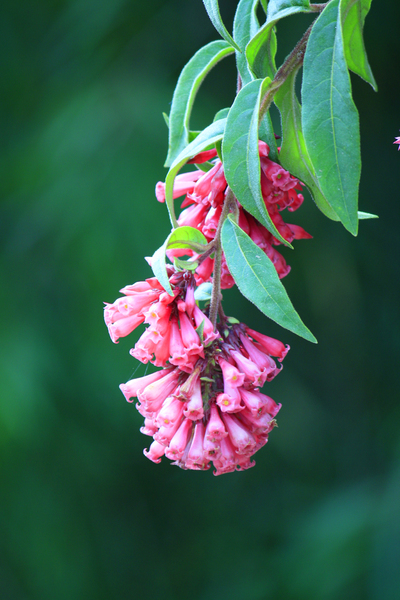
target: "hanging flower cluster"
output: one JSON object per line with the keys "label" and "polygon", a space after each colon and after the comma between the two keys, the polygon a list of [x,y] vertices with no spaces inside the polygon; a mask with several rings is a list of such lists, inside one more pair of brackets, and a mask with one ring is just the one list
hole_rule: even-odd
{"label": "hanging flower cluster", "polygon": [[[286,215],[301,207],[305,185],[321,212],[357,235],[359,218],[373,218],[371,214],[358,211],[357,200],[360,171],[358,115],[351,97],[349,67],[375,86],[362,43],[362,22],[358,23],[357,40],[351,52],[351,66],[347,59],[352,10],[344,14],[342,2],[302,3],[301,12],[315,13],[316,18],[277,70],[275,64],[278,37],[271,30],[280,19],[299,10],[297,1],[259,3],[240,0],[235,14],[233,38],[222,22],[217,0],[203,1],[210,18],[223,40],[212,41],[198,51],[183,68],[174,93],[169,115],[164,115],[169,131],[166,180],[156,184],[156,199],[166,204],[173,230],[148,262],[155,276],[121,289],[123,296],[105,307],[105,322],[114,343],[144,323],[146,327],[130,354],[141,362],[159,367],[160,371],[120,385],[127,401],[137,398],[137,409],[146,421],[141,431],[154,439],[144,455],[157,464],[164,455],[183,469],[207,470],[213,463],[215,475],[253,467],[253,454],[266,443],[280,406],[261,390],[280,372],[288,346],[224,315],[221,291],[236,284],[241,294],[277,324],[313,343],[317,342],[292,305],[281,281],[291,269],[277,247],[312,237],[301,226],[286,222]],[[218,111],[211,123],[200,132],[190,129],[191,112],[199,86],[215,64],[227,56],[237,57],[237,93],[232,105]],[[272,102],[281,114],[281,135],[275,134],[270,112]],[[174,200],[183,197],[180,214],[176,218]],[[301,75],[301,104],[298,99],[296,77]],[[178,173],[186,165],[194,165],[190,172]],[[263,8],[265,15],[264,23],[257,22]],[[332,84],[337,93],[332,101]]]}
{"label": "hanging flower cluster", "polygon": [[251,460],[252,455],[268,441],[268,434],[276,424],[275,417],[281,405],[259,391],[265,382],[271,381],[280,371],[272,357],[282,361],[289,348],[279,341],[259,333],[222,315],[215,330],[207,315],[196,304],[194,295],[195,279],[189,271],[176,271],[170,267],[170,283],[173,290],[173,297],[166,293],[155,277],[121,289],[124,296],[105,306],[105,321],[113,342],[130,333],[143,322],[149,325],[130,353],[143,363],[150,362],[164,369],[155,373],[129,381],[120,387],[127,401],[138,397],[137,409],[145,419],[141,432],[155,438],[149,449],[143,452],[152,461],[158,463],[164,454],[178,466],[185,469],[206,470],[213,463],[216,475],[252,467],[256,463]]}

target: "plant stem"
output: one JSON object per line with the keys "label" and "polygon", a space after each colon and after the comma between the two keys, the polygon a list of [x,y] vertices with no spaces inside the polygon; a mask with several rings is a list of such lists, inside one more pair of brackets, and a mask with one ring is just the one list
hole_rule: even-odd
{"label": "plant stem", "polygon": [[[265,95],[262,99],[260,104],[259,119],[261,120],[270,107],[276,92],[286,80],[290,73],[303,62],[308,39],[315,21],[314,21],[289,55],[276,73],[274,78]],[[323,5],[314,5],[318,7]]]}
{"label": "plant stem", "polygon": [[322,10],[326,7],[329,2],[325,2],[327,3],[319,4],[310,4],[310,9],[314,12],[322,12]]}

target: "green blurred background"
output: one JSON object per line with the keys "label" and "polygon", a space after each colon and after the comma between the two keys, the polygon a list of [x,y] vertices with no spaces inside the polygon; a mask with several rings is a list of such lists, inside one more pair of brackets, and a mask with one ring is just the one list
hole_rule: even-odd
{"label": "green blurred background", "polygon": [[[361,222],[358,239],[321,215],[309,198],[292,220],[314,234],[314,241],[298,241],[294,251],[283,251],[293,270],[284,282],[297,309],[320,342],[316,347],[273,325],[233,290],[225,292],[226,311],[259,330],[293,345],[282,374],[268,386],[268,393],[283,404],[278,424],[252,470],[215,478],[211,472],[186,472],[170,466],[168,459],[156,466],[141,454],[149,439],[138,433],[142,418],[118,391],[118,384],[145,372],[128,354],[139,332],[113,346],[104,327],[102,301],[114,301],[121,287],[151,275],[143,256],[152,254],[170,231],[166,208],[154,200],[154,184],[163,177],[168,134],[160,112],[168,112],[175,82],[183,65],[201,45],[217,38],[200,0],[40,0],[19,0],[3,6],[0,23],[2,67],[1,247],[0,290],[4,315],[0,353],[0,597],[4,600],[116,600],[122,598],[194,600],[316,600],[351,599],[392,600],[400,596],[400,551],[399,314],[398,178],[400,157],[392,143],[400,128],[398,35],[400,3],[374,1],[366,25],[366,40],[371,64],[379,86],[379,95],[360,79],[351,79],[361,119],[363,167],[359,208],[381,215],[379,220]],[[217,110],[232,103],[235,91],[235,61],[230,57],[216,67],[197,97],[193,127],[206,127]],[[280,58],[286,56],[311,19],[302,14],[279,24]],[[236,2],[221,1],[221,12],[230,28]]]}

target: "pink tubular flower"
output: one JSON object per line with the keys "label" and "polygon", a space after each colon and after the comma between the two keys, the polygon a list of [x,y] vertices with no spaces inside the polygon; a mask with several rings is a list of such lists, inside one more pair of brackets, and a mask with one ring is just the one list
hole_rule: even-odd
{"label": "pink tubular flower", "polygon": [[256,438],[248,431],[244,425],[233,416],[226,414],[222,417],[228,431],[229,437],[232,443],[236,448],[237,453],[242,454],[252,454],[256,445]]}
{"label": "pink tubular flower", "polygon": [[144,455],[155,463],[159,463],[161,462],[161,458],[165,453],[165,447],[160,444],[159,442],[155,441],[154,440],[150,447],[149,451],[146,449],[143,450]]}
{"label": "pink tubular flower", "polygon": [[396,137],[394,142],[392,143],[395,144],[399,144],[398,149],[399,151],[400,149],[400,137]]}
{"label": "pink tubular flower", "polygon": [[[186,173],[181,174],[176,177],[174,182],[173,197],[174,199],[179,197],[185,194],[192,192],[196,181],[204,174],[201,170],[197,170],[197,171]],[[155,193],[156,197],[159,202],[165,202],[165,183],[158,182],[156,186]]]}
{"label": "pink tubular flower", "polygon": [[167,370],[163,371],[158,371],[152,374],[142,377],[130,380],[126,384],[122,384],[119,386],[127,401],[132,402],[131,398],[136,397],[140,391],[145,389],[149,385],[160,379],[165,376],[168,372]]}
{"label": "pink tubular flower", "polygon": [[205,430],[203,422],[199,421],[195,426],[193,439],[188,452],[187,458],[185,463],[185,467],[190,469],[197,470],[204,470],[209,469],[209,459],[205,456],[204,445],[204,436]]}
{"label": "pink tubular flower", "polygon": [[160,291],[150,289],[142,292],[132,292],[130,295],[117,299],[113,304],[105,303],[104,316],[105,322],[108,328],[110,336],[113,342],[117,343],[119,337],[123,337],[129,334],[139,325],[144,321],[144,316],[143,312],[147,310],[151,303],[158,298]]}
{"label": "pink tubular flower", "polygon": [[185,417],[194,421],[198,421],[204,417],[203,402],[201,391],[201,384],[198,379],[195,385],[194,385],[192,394],[190,399],[183,413]]}
{"label": "pink tubular flower", "polygon": [[168,447],[165,451],[165,455],[172,460],[174,460],[182,458],[184,452],[188,441],[189,434],[191,433],[193,425],[193,420],[185,419],[182,423],[172,439]]}
{"label": "pink tubular flower", "polygon": [[285,346],[285,345],[280,341],[255,331],[247,327],[246,328],[246,333],[259,343],[259,345],[262,351],[271,356],[277,357],[279,361],[282,361],[285,357],[290,348],[289,344]]}

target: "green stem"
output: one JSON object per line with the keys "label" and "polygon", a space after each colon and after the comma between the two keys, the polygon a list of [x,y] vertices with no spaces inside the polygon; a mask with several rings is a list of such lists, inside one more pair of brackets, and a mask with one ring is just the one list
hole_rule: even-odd
{"label": "green stem", "polygon": [[[174,245],[167,249],[176,248],[185,248],[185,246],[190,249],[194,251],[198,254],[203,254],[208,251],[213,249],[213,241],[207,244],[202,244],[185,240],[174,240],[173,244]],[[181,246],[178,245],[181,244]]]}
{"label": "green stem", "polygon": [[262,99],[260,103],[259,119],[261,120],[268,110],[273,100],[274,96],[277,91],[283,84],[294,69],[302,64],[309,36],[315,21],[314,21],[278,70],[265,95]]}

